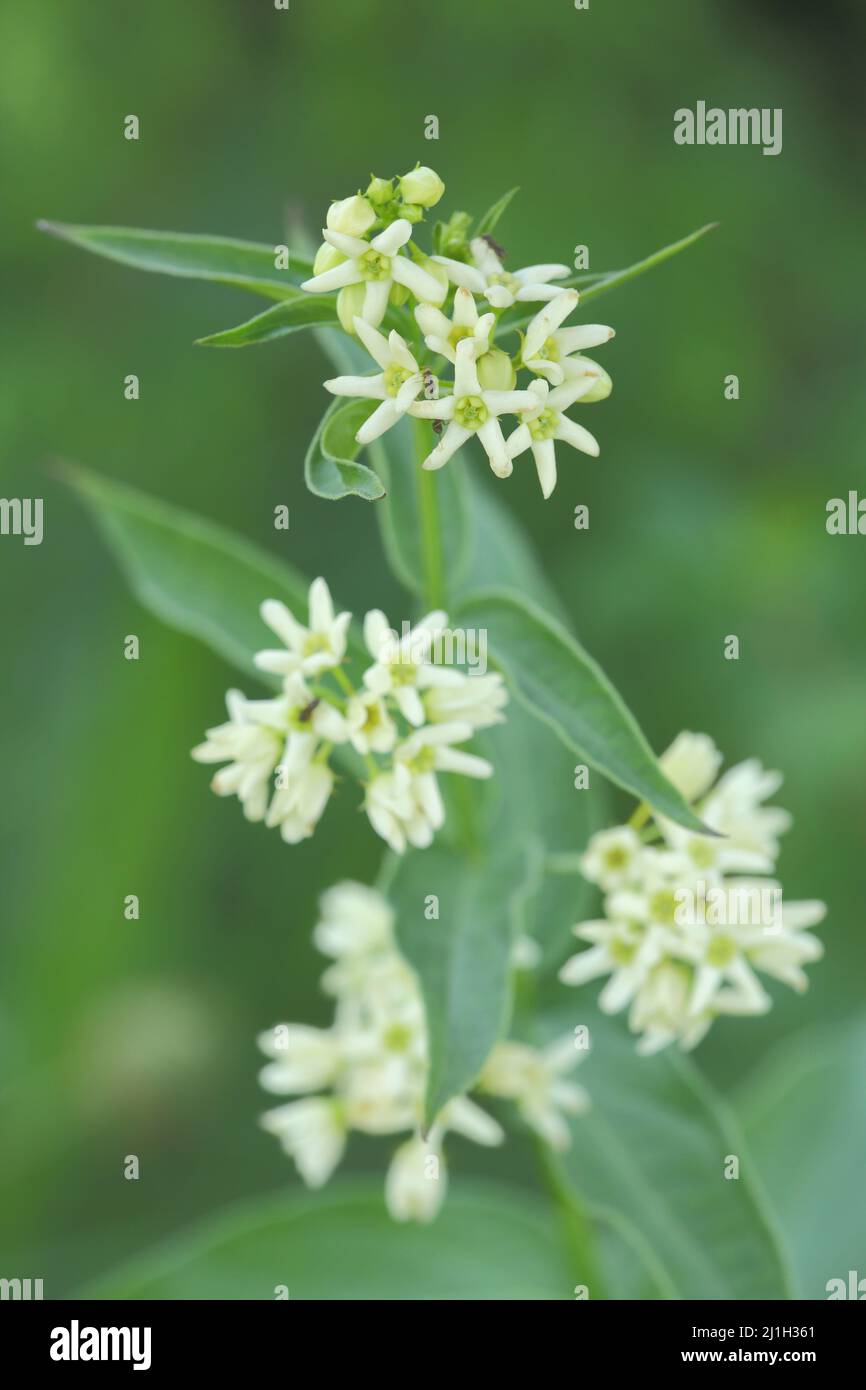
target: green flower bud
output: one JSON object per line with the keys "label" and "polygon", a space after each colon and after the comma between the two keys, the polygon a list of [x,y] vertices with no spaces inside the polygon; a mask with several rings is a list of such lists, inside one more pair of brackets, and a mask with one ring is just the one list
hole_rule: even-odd
{"label": "green flower bud", "polygon": [[376,220],[376,212],[366,198],[359,194],[352,197],[332,203],[327,213],[327,225],[329,230],[360,238],[372,227]]}
{"label": "green flower bud", "polygon": [[418,204],[423,208],[431,208],[439,202],[445,191],[445,185],[439,176],[431,168],[420,166],[400,178],[400,193],[404,201],[411,204]]}
{"label": "green flower bud", "polygon": [[476,363],[480,385],[485,390],[499,390],[508,391],[513,390],[516,383],[516,372],[510,356],[500,348],[492,347],[478,359]]}
{"label": "green flower bud", "polygon": [[345,256],[329,243],[325,242],[319,247],[313,265],[313,274],[318,275],[334,268],[345,260]]}
{"label": "green flower bud", "polygon": [[391,289],[389,297],[389,303],[399,308],[406,303],[410,296],[410,292],[407,287],[394,282]]}
{"label": "green flower bud", "polygon": [[360,283],[340,290],[337,297],[337,311],[341,324],[347,333],[355,335],[354,317],[362,314],[366,292],[366,284]]}
{"label": "green flower bud", "polygon": [[393,200],[394,196],[393,180],[385,180],[372,175],[371,181],[366,191],[365,197],[375,206],[381,206]]}
{"label": "green flower bud", "polygon": [[468,213],[457,211],[451,217],[447,223],[437,223],[434,232],[434,246],[438,254],[454,259],[469,260],[468,237],[472,219]]}
{"label": "green flower bud", "polygon": [[424,216],[424,210],[419,204],[405,203],[400,203],[398,211],[398,215],[408,220],[410,223],[415,224],[423,220]]}

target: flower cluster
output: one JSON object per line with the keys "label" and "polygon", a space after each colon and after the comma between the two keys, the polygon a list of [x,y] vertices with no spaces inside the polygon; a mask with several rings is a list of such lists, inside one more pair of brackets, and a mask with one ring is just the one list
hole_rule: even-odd
{"label": "flower cluster", "polygon": [[[469,236],[469,216],[457,212],[448,224],[437,224],[435,242],[451,254],[425,255],[413,241],[413,224],[442,197],[444,186],[433,170],[418,168],[399,180],[372,179],[366,193],[332,203],[312,276],[301,287],[312,294],[338,291],[337,312],[345,331],[357,336],[379,370],[369,376],[343,376],[324,382],[330,393],[379,402],[356,436],[361,445],[369,444],[407,416],[430,421],[441,436],[422,463],[428,470],[442,467],[472,436],[477,436],[497,477],[511,475],[514,459],[531,450],[544,497],[549,497],[556,484],[556,442],[596,457],[600,449],[593,435],[565,413],[578,402],[587,404],[609,396],[613,383],[603,368],[582,353],[609,341],[614,331],[605,325],[562,326],[580,301],[577,289],[550,283],[570,276],[568,265],[547,263],[508,271],[503,250],[487,235]],[[520,318],[501,319],[508,310],[535,303],[544,305],[519,334]],[[512,355],[493,342],[510,331],[520,338]],[[386,335],[378,330],[387,316],[394,325]],[[503,420],[515,416],[516,424],[506,433]],[[439,379],[450,363],[454,379]],[[518,372],[529,375],[518,388]]]}
{"label": "flower cluster", "polygon": [[282,694],[270,699],[250,700],[234,689],[227,694],[228,722],[207,731],[206,739],[191,755],[201,763],[224,763],[212,780],[213,791],[222,796],[237,796],[248,819],[279,828],[284,839],[292,845],[312,835],[334,789],[335,775],[330,763],[334,747],[351,748],[366,768],[365,808],[373,828],[399,854],[410,844],[426,848],[444,821],[444,808],[437,777],[439,771],[486,779],[494,770],[488,761],[459,748],[479,730],[502,721],[507,695],[499,674],[470,675],[435,661],[453,636],[443,611],[432,612],[398,637],[379,610],[367,612],[363,636],[372,661],[356,688],[344,670],[351,613],[336,613],[325,579],[317,578],[310,587],[308,625],[301,624],[281,601],[267,600],[261,607],[262,618],[284,646],[259,652],[254,661],[261,670],[282,679]]}
{"label": "flower cluster", "polygon": [[698,835],[656,814],[652,825],[648,808],[640,808],[630,823],[597,833],[580,861],[583,875],[603,890],[605,918],[576,925],[575,935],[592,945],[565,963],[560,978],[574,986],[608,975],[599,1000],[602,1010],[613,1014],[630,1005],[629,1025],[640,1037],[637,1050],[649,1054],[677,1040],[684,1049],[697,1045],[717,1016],[763,1014],[772,1004],[756,972],[771,976],[802,992],[808,986],[803,966],[822,957],[822,943],[806,929],[823,920],[826,905],[817,901],[782,902],[781,886],[771,878],[779,852],[779,837],[791,823],[787,812],[764,804],[781,786],[781,774],[765,770],[757,760],[744,761],[718,777],[722,757],[709,736],[682,732],[660,760],[662,768],[716,836]]}
{"label": "flower cluster", "polygon": [[[334,999],[334,1021],[327,1030],[294,1024],[276,1026],[260,1036],[259,1045],[269,1059],[260,1076],[263,1087],[274,1095],[299,1097],[265,1113],[261,1124],[279,1139],[307,1186],[320,1187],[338,1166],[351,1130],[373,1135],[409,1134],[395,1151],[386,1177],[385,1196],[390,1215],[398,1221],[429,1221],[436,1215],[445,1197],[447,1181],[443,1141],[449,1130],[482,1145],[499,1145],[505,1136],[497,1120],[464,1095],[448,1101],[425,1137],[420,1133],[427,1066],[427,1041],[423,1005],[415,977],[395,946],[393,912],[377,891],[348,881],[325,892],[313,940],[320,951],[332,960],[322,979],[323,990]],[[524,1121],[555,1146],[564,1147],[570,1138],[564,1114],[582,1112],[588,1104],[586,1093],[563,1075],[582,1058],[571,1037],[543,1052],[510,1041],[495,1046],[477,1083],[480,1091],[515,1102]]]}

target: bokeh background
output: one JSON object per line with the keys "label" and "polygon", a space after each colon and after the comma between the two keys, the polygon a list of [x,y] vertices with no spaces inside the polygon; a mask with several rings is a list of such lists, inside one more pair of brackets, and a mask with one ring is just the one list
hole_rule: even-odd
{"label": "bokeh background", "polygon": [[[309,933],[318,892],[340,874],[371,878],[379,849],[346,797],[335,801],[317,838],[294,852],[212,796],[188,749],[220,714],[231,672],[200,646],[165,629],[138,607],[84,514],[46,467],[59,454],[232,525],[363,604],[402,610],[368,504],[318,502],[302,486],[302,457],[323,405],[321,357],[305,336],[235,354],[194,348],[192,339],[240,321],[262,304],[228,288],[142,276],[37,234],[36,218],[218,232],[274,243],[299,216],[314,230],[329,200],[422,160],[446,178],[448,204],[480,212],[510,185],[524,187],[499,230],[515,262],[572,259],[575,244],[589,244],[592,269],[620,267],[710,220],[722,225],[695,249],[592,309],[618,331],[605,356],[616,393],[593,413],[602,460],[569,459],[553,502],[543,504],[528,466],[507,483],[507,499],[533,535],[583,638],[625,695],[657,749],[683,727],[709,730],[733,761],[753,753],[786,773],[783,802],[796,816],[781,861],[786,893],[828,901],[827,954],[804,1001],[782,993],[769,1018],[719,1026],[698,1057],[730,1096],[786,1035],[862,1011],[866,940],[863,923],[866,539],[825,534],[826,499],[866,488],[861,275],[864,186],[861,177],[863,4],[785,0],[620,0],[576,13],[570,0],[294,1],[284,14],[265,0],[35,0],[0,10],[4,263],[0,412],[4,496],[44,496],[47,532],[41,548],[2,538],[2,919],[0,1239],[5,1273],[40,1275],[57,1297],[154,1239],[226,1203],[297,1182],[274,1142],[258,1130],[256,1031],[279,1018],[325,1020]],[[679,148],[672,143],[673,110],[696,103],[784,108],[784,151],[775,159],[754,148]],[[483,1158],[485,1169],[531,1183],[518,1151]],[[348,1168],[382,1169],[382,1152],[372,1143],[352,1148]],[[143,1155],[148,1181],[122,1181],[123,1155]],[[292,531],[273,532],[273,506],[291,506]],[[122,660],[125,634],[140,635],[141,661]],[[590,532],[573,531],[573,507],[590,505]],[[126,113],[141,118],[139,143],[121,138]],[[126,373],[140,375],[141,400],[122,399]],[[723,638],[740,636],[740,662],[722,660]],[[141,921],[124,921],[123,898],[140,895]],[[423,141],[424,116],[441,119],[439,143]],[[723,399],[726,374],[739,374],[740,400]]]}

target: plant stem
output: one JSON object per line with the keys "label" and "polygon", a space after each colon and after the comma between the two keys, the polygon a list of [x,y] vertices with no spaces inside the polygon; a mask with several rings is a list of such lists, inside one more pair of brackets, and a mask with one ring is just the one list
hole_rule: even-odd
{"label": "plant stem", "polygon": [[559,1160],[547,1144],[536,1135],[534,1139],[534,1148],[539,1168],[548,1192],[561,1214],[567,1242],[580,1281],[586,1285],[590,1298],[596,1301],[606,1298],[602,1274],[597,1260],[591,1220],[580,1197],[564,1174]]}
{"label": "plant stem", "polygon": [[437,479],[432,471],[421,469],[420,464],[429,452],[429,438],[424,420],[413,420],[417,473],[419,515],[423,558],[425,599],[429,609],[440,608],[444,601],[444,583]]}

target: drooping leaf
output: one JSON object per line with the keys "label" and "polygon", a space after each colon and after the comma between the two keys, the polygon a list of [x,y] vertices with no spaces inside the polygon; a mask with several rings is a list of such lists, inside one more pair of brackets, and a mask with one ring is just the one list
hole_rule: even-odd
{"label": "drooping leaf", "polygon": [[244,672],[265,679],[253,664],[253,655],[273,641],[258,615],[261,602],[267,598],[282,599],[300,620],[306,622],[308,580],[285,562],[212,522],[122,484],[66,464],[62,472],[89,507],[139,600],[165,623],[206,643],[210,648]]}
{"label": "drooping leaf", "polygon": [[514,187],[507,192],[489,208],[479,221],[475,230],[474,235],[479,237],[492,234],[513,199],[519,191],[519,187]]}
{"label": "drooping leaf", "polygon": [[356,461],[361,448],[354,436],[378,403],[365,399],[348,400],[338,397],[328,407],[308,449],[305,461],[305,477],[308,489],[318,497],[335,500],[351,495],[374,501],[385,496],[385,488],[381,479],[374,470]]}
{"label": "drooping leaf", "polygon": [[487,631],[491,657],[505,674],[511,689],[527,710],[551,729],[567,747],[615,783],[685,827],[709,833],[662,772],[634,717],[599,667],[562,625],[528,600],[508,591],[491,590],[472,595],[459,605],[458,616],[462,624]]}
{"label": "drooping leaf", "polygon": [[291,298],[296,294],[298,274],[309,275],[313,267],[307,258],[290,253],[288,270],[276,269],[274,246],[215,236],[144,230],[131,228],[78,225],[42,220],[37,227],[81,248],[137,269],[186,278],[201,279],[236,286],[273,299]]}
{"label": "drooping leaf", "polygon": [[272,1300],[285,1288],[291,1301],[569,1300],[579,1272],[570,1268],[546,1208],[517,1189],[467,1183],[455,1184],[435,1222],[427,1226],[397,1224],[386,1215],[381,1184],[337,1182],[325,1194],[275,1197],[218,1215],[156,1249],[135,1258],[82,1291],[84,1298],[134,1300]]}
{"label": "drooping leaf", "polygon": [[299,290],[280,302],[234,328],[217,332],[196,340],[198,345],[217,347],[240,347],[268,342],[307,328],[322,328],[338,323],[335,296],[311,295]]}
{"label": "drooping leaf", "polygon": [[[792,1296],[790,1271],[763,1190],[737,1123],[689,1058],[669,1050],[651,1058],[639,1056],[623,1019],[606,1017],[597,1011],[591,986],[569,992],[572,1004],[556,1003],[555,1020],[548,1019],[549,1036],[560,1036],[583,1024],[589,1028],[590,1052],[576,1075],[591,1095],[591,1110],[574,1121],[572,1145],[563,1162],[578,1191],[595,1210],[614,1212],[638,1235],[650,1273],[667,1297],[681,1299],[780,1299]],[[739,1179],[724,1176],[731,1155],[740,1159]]]}
{"label": "drooping leaf", "polygon": [[[799,1298],[824,1299],[840,1289],[829,1282],[841,1279],[849,1298],[849,1270],[857,1271],[857,1280],[866,1278],[866,1206],[863,1199],[866,1146],[866,1025],[854,1018],[839,1025],[820,1027],[782,1042],[737,1093],[734,1103],[743,1125],[749,1149],[783,1229],[795,1263]],[[865,1289],[853,1295],[862,1299]]]}

